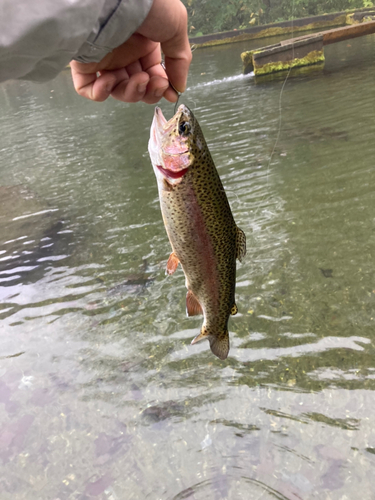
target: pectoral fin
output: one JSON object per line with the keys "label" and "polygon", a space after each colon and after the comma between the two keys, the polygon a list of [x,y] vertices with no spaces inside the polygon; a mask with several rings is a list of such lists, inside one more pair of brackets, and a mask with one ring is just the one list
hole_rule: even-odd
{"label": "pectoral fin", "polygon": [[241,262],[243,258],[246,254],[246,238],[245,234],[241,229],[237,227],[236,246],[236,258]]}
{"label": "pectoral fin", "polygon": [[196,297],[191,290],[188,290],[186,297],[186,311],[188,316],[193,316],[203,314],[203,311],[201,305]]}
{"label": "pectoral fin", "polygon": [[166,272],[168,275],[172,275],[176,270],[178,266],[179,262],[179,260],[177,256],[172,252],[169,257],[167,263]]}

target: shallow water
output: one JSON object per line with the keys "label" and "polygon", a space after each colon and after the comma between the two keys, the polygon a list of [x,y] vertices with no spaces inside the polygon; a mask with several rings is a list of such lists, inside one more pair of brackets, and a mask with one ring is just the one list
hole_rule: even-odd
{"label": "shallow water", "polygon": [[[201,318],[185,318],[185,288],[181,269],[170,278],[163,273],[170,249],[159,211],[156,183],[146,148],[154,109],[145,105],[127,105],[113,101],[98,105],[75,95],[67,71],[45,86],[13,81],[0,86],[0,463],[1,500],[171,499],[333,499],[374,498],[375,432],[374,282],[375,208],[375,39],[374,35],[326,47],[326,68],[290,74],[284,87],[285,73],[270,80],[241,76],[239,53],[249,45],[239,44],[195,51],[188,90],[181,100],[193,109],[203,129],[224,184],[237,222],[247,235],[248,253],[244,263],[238,266],[237,299],[239,314],[230,320],[231,352],[226,362],[214,358],[206,343],[189,346],[199,329]],[[174,106],[164,102],[161,109],[170,118]]]}

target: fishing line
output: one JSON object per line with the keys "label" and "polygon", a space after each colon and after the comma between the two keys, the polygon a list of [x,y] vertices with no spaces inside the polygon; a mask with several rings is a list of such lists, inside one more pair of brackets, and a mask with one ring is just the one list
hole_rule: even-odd
{"label": "fishing line", "polygon": [[[182,93],[177,90],[171,82],[169,79],[169,84],[172,89],[177,93],[177,100],[175,104],[174,113],[175,115],[176,113],[176,112],[179,100]],[[162,60],[160,64],[166,73],[166,68],[164,60]]]}
{"label": "fishing line", "polygon": [[[279,109],[278,130],[276,138],[269,160],[267,168],[267,186],[268,184],[268,180],[269,172],[273,156],[279,141],[280,136],[281,132],[282,116],[282,97],[286,83],[289,77],[293,65],[290,65],[285,79],[282,86],[279,96],[279,100],[278,107]],[[292,5],[292,13],[291,26],[292,30],[291,32],[293,40],[294,36],[294,0],[293,0]],[[294,43],[292,43],[292,62],[294,58]]]}
{"label": "fishing line", "polygon": [[190,100],[193,104],[193,112],[195,113],[197,106],[196,101],[190,98]]}

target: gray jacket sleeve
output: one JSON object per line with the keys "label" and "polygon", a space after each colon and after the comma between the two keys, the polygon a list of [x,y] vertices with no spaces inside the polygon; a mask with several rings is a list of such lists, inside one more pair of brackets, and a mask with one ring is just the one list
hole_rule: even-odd
{"label": "gray jacket sleeve", "polygon": [[53,78],[73,59],[83,62],[98,62],[108,53],[128,39],[135,30],[140,26],[150,10],[153,0],[0,0],[0,82],[10,79],[24,79],[38,81],[45,81]]}

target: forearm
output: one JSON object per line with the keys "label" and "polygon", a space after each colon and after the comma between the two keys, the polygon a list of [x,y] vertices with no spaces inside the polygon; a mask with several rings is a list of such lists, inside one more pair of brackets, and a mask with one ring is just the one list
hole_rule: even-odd
{"label": "forearm", "polygon": [[39,81],[51,80],[73,59],[83,62],[98,62],[110,51],[124,42],[142,24],[150,9],[153,0],[4,0],[0,0],[0,81],[18,78]]}

